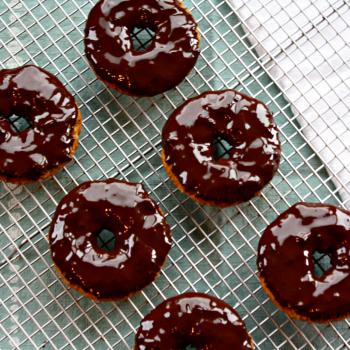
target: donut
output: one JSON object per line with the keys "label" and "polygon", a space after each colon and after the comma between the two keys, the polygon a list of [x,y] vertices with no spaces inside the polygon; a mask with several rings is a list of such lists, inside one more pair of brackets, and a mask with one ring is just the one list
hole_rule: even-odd
{"label": "donut", "polygon": [[231,306],[219,299],[202,293],[194,293],[192,292],[173,297],[163,302],[147,315],[141,322],[135,338],[135,345],[134,350],[172,350],[194,348],[197,350],[213,350],[217,349],[224,350],[243,350],[254,349],[253,341],[247,331],[243,321],[237,313]]}
{"label": "donut", "polygon": [[[189,11],[185,9],[181,1],[175,0],[102,0],[97,3],[89,14],[85,30],[85,52],[88,60],[97,77],[110,87],[124,94],[136,96],[153,96],[171,89],[180,83],[194,66],[199,54],[199,45],[200,37],[196,23]],[[153,41],[145,51],[137,51],[134,47],[132,40],[132,32],[134,28],[148,28],[155,32]]]}
{"label": "donut", "polygon": [[[277,306],[291,317],[311,322],[329,322],[333,320],[342,319],[350,315],[350,212],[330,205],[315,203],[298,203],[291,207],[270,224],[263,234],[259,242],[257,262],[260,281],[267,294]],[[313,258],[314,252],[322,252],[331,256],[331,267],[321,276],[317,276],[314,271],[315,264]]]}
{"label": "donut", "polygon": [[[72,96],[58,79],[50,73],[33,65],[27,65],[18,68],[0,70],[0,180],[20,184],[43,180],[51,176],[72,159],[78,145],[78,140],[82,122],[81,114]],[[21,131],[12,128],[9,118],[15,115],[26,119],[30,127]]]}
{"label": "donut", "polygon": [[[164,263],[172,243],[170,230],[160,209],[157,205],[148,195],[141,184],[130,183],[111,179],[103,181],[86,182],[75,188],[62,199],[57,208],[52,221],[49,233],[49,242],[53,261],[59,275],[67,285],[77,290],[87,297],[96,300],[112,300],[121,299],[140,290],[154,280]],[[115,247],[108,251],[99,246],[97,241],[98,235],[102,230],[108,230],[115,235]]]}
{"label": "donut", "polygon": [[[187,101],[175,110],[165,124],[162,131],[162,161],[168,175],[178,189],[200,203],[222,207],[233,205],[246,201],[259,194],[263,187],[269,183],[279,166],[281,149],[277,129],[271,114],[263,103],[256,99],[247,96],[234,90],[225,90],[204,93]],[[224,140],[232,146],[225,158],[216,158],[215,153],[215,142],[217,138]]]}

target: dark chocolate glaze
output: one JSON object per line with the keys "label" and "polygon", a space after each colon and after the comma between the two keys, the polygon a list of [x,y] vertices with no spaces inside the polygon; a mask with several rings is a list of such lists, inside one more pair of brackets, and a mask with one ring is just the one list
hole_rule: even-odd
{"label": "dark chocolate glaze", "polygon": [[[172,88],[180,83],[194,66],[199,54],[199,37],[196,24],[192,16],[177,0],[102,0],[96,4],[89,15],[85,30],[85,49],[86,55],[93,69],[101,79],[125,93],[138,96],[152,96],[163,92]],[[154,42],[144,51],[135,51],[132,44],[131,33],[135,27],[152,29],[155,33]]]}
{"label": "dark chocolate glaze", "polygon": [[[166,164],[171,167],[171,171],[187,193],[192,194],[210,204],[225,206],[247,201],[260,192],[263,187],[270,181],[277,170],[279,163],[281,150],[277,130],[271,114],[262,102],[233,90],[225,90],[214,92],[207,92],[187,101],[174,112],[167,121],[162,132],[162,142]],[[222,137],[233,146],[230,151],[229,159],[214,159],[214,139],[218,136]]]}
{"label": "dark chocolate glaze", "polygon": [[[73,287],[79,287],[85,292],[99,299],[113,299],[122,298],[141,289],[154,280],[164,263],[172,242],[170,231],[158,206],[148,195],[141,184],[128,183],[112,179],[102,181],[86,182],[76,188],[64,197],[57,207],[51,226],[49,238],[53,261],[58,269]],[[116,245],[113,251],[107,251],[98,247],[97,242],[97,234],[106,228],[116,234]]]}
{"label": "dark chocolate glaze", "polygon": [[[259,242],[257,263],[259,272],[264,282],[280,306],[294,310],[301,318],[316,321],[325,321],[345,317],[350,313],[350,212],[330,205],[305,203],[298,203],[290,208],[278,217],[264,232]],[[314,251],[319,251],[330,254],[332,267],[323,275],[319,278],[315,277],[313,255]]]}
{"label": "dark chocolate glaze", "polygon": [[[0,177],[5,177],[6,179],[34,181],[71,159],[71,149],[74,143],[74,127],[77,122],[78,112],[74,99],[57,78],[50,73],[35,66],[29,65],[13,69],[5,69],[0,71]],[[8,119],[12,114],[25,117],[33,127],[18,133],[12,130]]]}
{"label": "dark chocolate glaze", "polygon": [[232,307],[221,300],[202,293],[187,293],[168,299],[158,306],[152,311],[142,320],[135,339],[135,350],[177,350],[184,349],[191,344],[197,350],[245,350],[254,348],[252,341],[247,331],[243,322],[237,313]]}

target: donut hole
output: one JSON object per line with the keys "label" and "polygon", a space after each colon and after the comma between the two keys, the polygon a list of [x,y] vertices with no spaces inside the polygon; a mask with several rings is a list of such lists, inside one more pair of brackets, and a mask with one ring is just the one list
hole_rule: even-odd
{"label": "donut hole", "polygon": [[[195,350],[198,348],[201,348],[201,340],[199,340],[197,336],[190,335],[187,333],[188,334],[184,334],[180,333],[179,336],[178,342],[176,348],[180,350]],[[201,338],[201,336],[198,337]]]}
{"label": "donut hole", "polygon": [[197,349],[194,345],[190,344],[187,345],[180,350],[196,350]]}
{"label": "donut hole", "polygon": [[116,235],[111,231],[107,229],[102,229],[101,231],[96,234],[96,243],[98,248],[105,251],[109,252],[114,250],[116,247]]}
{"label": "donut hole", "polygon": [[11,116],[7,117],[7,119],[10,125],[12,130],[16,133],[20,133],[33,127],[29,119],[18,113],[16,114],[12,114]]}
{"label": "donut hole", "polygon": [[213,148],[214,152],[213,156],[215,160],[224,159],[230,159],[230,156],[231,158],[230,152],[233,147],[225,138],[219,135],[214,139],[213,144]]}
{"label": "donut hole", "polygon": [[152,44],[154,40],[155,36],[155,32],[152,28],[148,27],[134,27],[131,32],[131,37],[134,51],[138,51],[142,52],[148,50]]}
{"label": "donut hole", "polygon": [[331,256],[329,253],[318,251],[313,252],[314,272],[315,277],[319,279],[332,268],[332,265]]}

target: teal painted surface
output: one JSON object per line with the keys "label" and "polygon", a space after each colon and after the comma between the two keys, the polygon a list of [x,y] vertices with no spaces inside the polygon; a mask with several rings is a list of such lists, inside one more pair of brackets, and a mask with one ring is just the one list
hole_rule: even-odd
{"label": "teal painted surface", "polygon": [[[11,67],[26,63],[35,63],[56,74],[73,94],[81,110],[84,120],[81,142],[74,161],[52,178],[43,183],[24,186],[10,186],[0,183],[0,260],[10,255],[14,247],[27,237],[35,236],[20,248],[15,258],[1,266],[0,301],[0,348],[5,350],[14,348],[29,349],[42,346],[49,349],[60,348],[131,349],[134,333],[142,317],[165,298],[190,289],[214,294],[235,306],[245,321],[258,349],[321,349],[340,348],[350,336],[348,325],[344,322],[335,323],[333,327],[291,321],[270,302],[262,290],[256,276],[255,255],[259,236],[269,222],[290,205],[301,200],[341,204],[323,164],[305,141],[287,102],[276,85],[272,82],[250,48],[237,18],[225,1],[186,1],[198,23],[202,34],[201,55],[194,70],[178,88],[153,98],[131,98],[106,89],[89,68],[83,54],[82,33],[86,16],[92,7],[92,1],[82,0],[67,1],[61,0],[5,0],[0,3],[0,61],[2,67]],[[116,303],[95,303],[66,288],[56,276],[50,257],[46,237],[51,217],[59,200],[78,184],[90,179],[98,179],[106,177],[114,177],[136,182],[142,181],[149,192],[160,204],[172,229],[175,243],[162,273],[156,282],[128,300]],[[159,157],[161,146],[160,132],[168,115],[186,99],[206,90],[221,89],[229,87],[236,88],[264,101],[273,112],[281,132],[283,156],[279,172],[263,192],[262,196],[239,206],[222,210],[198,205],[179,192],[167,178]]]}

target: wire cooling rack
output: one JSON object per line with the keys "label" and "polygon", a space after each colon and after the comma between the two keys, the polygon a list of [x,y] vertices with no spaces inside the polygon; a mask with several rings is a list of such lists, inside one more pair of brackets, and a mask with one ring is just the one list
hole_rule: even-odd
{"label": "wire cooling rack", "polygon": [[[306,139],[282,92],[267,73],[263,58],[258,59],[243,30],[244,26],[225,0],[200,0],[186,1],[199,25],[202,36],[201,55],[194,69],[182,84],[167,93],[151,98],[131,98],[107,89],[94,75],[87,65],[83,48],[83,31],[86,18],[95,1],[85,0],[3,0],[0,4],[0,55],[1,67],[8,68],[28,63],[34,63],[56,74],[73,94],[82,112],[84,123],[80,144],[74,160],[54,177],[42,183],[23,186],[0,184],[0,257],[1,261],[0,292],[0,349],[131,349],[135,333],[142,317],[165,298],[190,290],[206,292],[221,298],[237,308],[256,344],[257,349],[349,349],[350,331],[348,320],[327,325],[308,324],[289,319],[272,304],[263,291],[256,276],[256,249],[259,237],[268,223],[296,201],[320,201],[340,205],[344,204],[326,169]],[[159,278],[140,293],[122,302],[95,303],[64,286],[54,272],[47,241],[48,227],[57,203],[69,191],[85,180],[113,177],[135,182],[141,181],[166,214],[174,236],[174,244],[167,262]],[[159,155],[161,148],[160,132],[165,120],[175,108],[188,98],[207,90],[221,89],[226,87],[235,88],[263,100],[273,112],[280,131],[283,150],[283,158],[278,173],[259,197],[239,206],[222,210],[198,205],[175,189],[162,167]]]}

